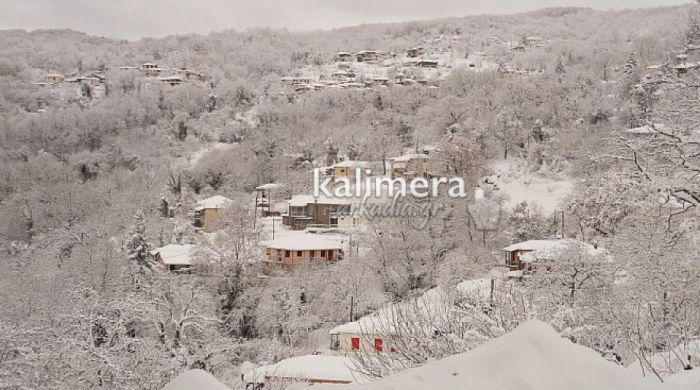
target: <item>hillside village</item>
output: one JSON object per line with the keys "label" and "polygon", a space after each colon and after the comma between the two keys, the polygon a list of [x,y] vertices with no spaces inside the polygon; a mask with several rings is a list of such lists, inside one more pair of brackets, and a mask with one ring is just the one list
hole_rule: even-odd
{"label": "hillside village", "polygon": [[[698,384],[700,317],[698,142],[698,79],[700,75],[700,9],[691,6],[611,12],[563,7],[509,16],[484,16],[301,33],[265,30],[237,31],[126,42],[67,31],[0,31],[0,214],[6,222],[0,229],[1,289],[6,304],[0,310],[0,388],[191,390],[195,388],[265,390],[303,387],[365,389],[481,386],[485,389],[571,388],[671,389],[674,383]],[[423,184],[424,195],[391,196],[404,182]],[[456,177],[466,183],[462,197],[447,192]],[[328,180],[331,194],[315,193],[315,180]],[[350,195],[336,195],[347,182]]]}

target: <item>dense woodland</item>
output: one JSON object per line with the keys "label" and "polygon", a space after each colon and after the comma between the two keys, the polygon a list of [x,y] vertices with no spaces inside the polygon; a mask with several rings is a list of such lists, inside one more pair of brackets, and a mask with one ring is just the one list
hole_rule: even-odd
{"label": "dense woodland", "polygon": [[[349,321],[351,297],[355,316],[368,314],[387,303],[409,299],[437,286],[449,289],[461,281],[478,278],[503,261],[501,248],[516,241],[567,236],[607,248],[613,261],[563,255],[556,270],[501,289],[489,303],[454,301],[467,335],[445,328],[440,338],[417,335],[409,357],[365,368],[377,376],[472,348],[530,318],[540,318],[574,340],[624,365],[700,336],[700,211],[700,73],[677,74],[673,67],[676,55],[700,47],[700,15],[694,6],[608,12],[576,8],[556,8],[509,16],[478,16],[409,23],[370,25],[303,33],[261,29],[127,41],[95,37],[72,31],[0,31],[0,300],[0,388],[43,389],[160,389],[173,375],[188,368],[204,368],[235,389],[243,362],[272,362],[327,346],[322,336],[332,326]],[[268,237],[259,222],[254,228],[253,188],[271,182],[286,184],[287,197],[310,189],[309,168],[349,158],[376,162],[429,143],[440,146],[446,174],[462,176],[473,186],[490,174],[490,160],[507,158],[523,172],[548,178],[566,175],[576,183],[562,210],[565,223],[525,203],[508,212],[495,231],[477,232],[460,200],[443,200],[451,205],[448,217],[432,219],[424,230],[402,219],[375,220],[361,238],[361,248],[336,264],[304,267],[263,278],[258,276],[259,241]],[[374,49],[401,52],[441,33],[462,37],[450,48],[456,56],[483,50],[498,64],[542,71],[522,77],[498,71],[455,70],[434,89],[419,85],[361,90],[328,90],[296,96],[279,79],[301,67],[331,62],[334,52]],[[67,102],[34,83],[50,72],[69,73],[102,69],[108,78],[105,96]],[[165,274],[154,265],[149,250],[166,244],[188,242],[204,245],[209,262],[190,274]],[[208,82],[142,87],[140,79],[117,69],[150,61],[202,71]],[[192,228],[192,203],[218,193],[237,201],[225,216],[229,223],[210,241]],[[519,54],[491,40],[518,41],[529,34],[547,37],[547,46]],[[657,129],[652,136],[636,136],[624,130],[646,125]],[[192,157],[211,145],[224,143],[198,159]],[[652,72],[649,65],[669,65]]]}

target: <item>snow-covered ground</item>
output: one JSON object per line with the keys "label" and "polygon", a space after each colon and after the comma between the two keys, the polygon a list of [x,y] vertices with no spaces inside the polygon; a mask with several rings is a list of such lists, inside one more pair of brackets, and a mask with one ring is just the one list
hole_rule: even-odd
{"label": "snow-covered ground", "polygon": [[193,369],[195,370],[185,371],[176,377],[167,385],[162,390],[230,390],[229,388],[220,382],[212,375],[200,369]]}
{"label": "snow-covered ground", "polygon": [[529,321],[512,332],[465,353],[456,355],[390,376],[368,384],[355,384],[342,387],[324,385],[314,386],[313,390],[337,390],[341,389],[356,390],[473,390],[627,390],[684,389],[698,388],[657,383],[646,380],[603,358],[594,351],[560,337],[552,327],[540,321]]}
{"label": "snow-covered ground", "polygon": [[228,150],[234,147],[237,144],[233,144],[218,142],[210,145],[206,145],[200,149],[191,154],[189,158],[189,165],[193,167],[205,156],[210,152],[217,150]]}
{"label": "snow-covered ground", "polygon": [[572,192],[574,185],[574,180],[561,175],[559,179],[541,177],[534,174],[525,172],[517,167],[518,159],[494,160],[490,165],[494,173],[490,179],[506,197],[506,206],[510,208],[525,201],[531,206],[536,205],[543,214],[550,215],[559,209],[563,200]]}

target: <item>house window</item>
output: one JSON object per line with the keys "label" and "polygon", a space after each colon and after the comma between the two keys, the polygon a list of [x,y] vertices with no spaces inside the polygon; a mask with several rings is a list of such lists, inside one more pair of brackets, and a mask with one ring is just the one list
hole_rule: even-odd
{"label": "house window", "polygon": [[321,250],[320,253],[320,257],[325,258],[326,256],[326,252],[325,250]]}
{"label": "house window", "polygon": [[298,252],[297,250],[297,257],[302,257],[302,255],[303,251],[299,250]]}
{"label": "house window", "polygon": [[360,338],[358,337],[354,337],[352,338],[351,339],[351,344],[352,350],[354,350],[356,351],[360,349]]}
{"label": "house window", "polygon": [[291,253],[289,250],[285,250],[285,257],[290,257]]}
{"label": "house window", "polygon": [[380,338],[375,338],[374,343],[375,350],[378,352],[383,352],[383,340]]}

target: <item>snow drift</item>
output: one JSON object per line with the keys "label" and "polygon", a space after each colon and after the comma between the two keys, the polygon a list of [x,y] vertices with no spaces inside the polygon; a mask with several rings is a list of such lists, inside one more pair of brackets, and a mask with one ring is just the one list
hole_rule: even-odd
{"label": "snow drift", "polygon": [[[361,390],[472,390],[631,390],[687,389],[691,387],[667,385],[648,381],[604,359],[594,351],[562,338],[548,325],[539,321],[529,321],[508,334],[493,340],[467,353],[456,355],[387,377],[372,383],[348,385],[346,389]],[[313,390],[338,390],[338,387],[314,386]]]}
{"label": "snow drift", "polygon": [[179,375],[163,388],[163,390],[230,390],[229,388],[220,382],[213,376],[207,372],[199,369],[196,369],[184,372]]}

